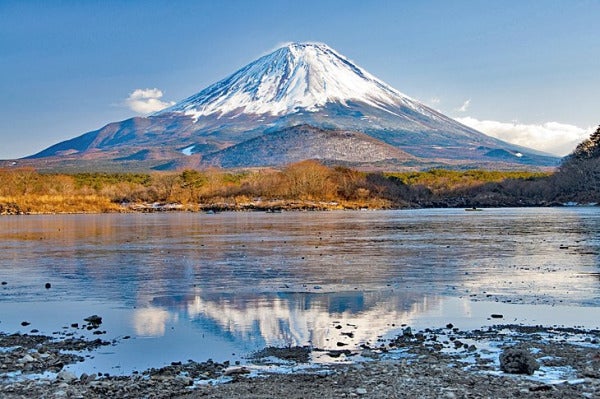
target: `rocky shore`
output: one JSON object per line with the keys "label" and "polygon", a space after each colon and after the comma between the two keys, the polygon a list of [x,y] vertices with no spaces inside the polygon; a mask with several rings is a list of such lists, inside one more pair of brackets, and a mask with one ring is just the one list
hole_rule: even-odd
{"label": "rocky shore", "polygon": [[[355,397],[372,398],[600,398],[600,331],[513,325],[503,325],[475,331],[462,331],[450,324],[442,328],[414,332],[407,326],[399,336],[370,345],[364,344],[355,350],[320,350],[316,348],[267,348],[254,354],[244,365],[206,361],[175,362],[168,366],[125,376],[114,376],[104,373],[75,375],[68,370],[68,365],[83,360],[85,354],[102,346],[119,344],[98,339],[92,340],[24,334],[0,334],[0,397],[5,398],[323,398]],[[316,358],[329,359],[330,363],[313,362]]]}

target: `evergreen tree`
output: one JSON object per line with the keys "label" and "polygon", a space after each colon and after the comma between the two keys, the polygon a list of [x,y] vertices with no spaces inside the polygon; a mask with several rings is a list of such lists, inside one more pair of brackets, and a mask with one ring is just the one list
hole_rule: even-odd
{"label": "evergreen tree", "polygon": [[557,199],[565,201],[588,202],[600,202],[600,125],[593,134],[587,139],[580,143],[572,153],[564,159],[557,174],[555,174],[552,181],[556,194]]}
{"label": "evergreen tree", "polygon": [[582,159],[587,159],[596,158],[600,156],[600,125],[593,134],[592,132],[590,137],[579,144],[569,158]]}

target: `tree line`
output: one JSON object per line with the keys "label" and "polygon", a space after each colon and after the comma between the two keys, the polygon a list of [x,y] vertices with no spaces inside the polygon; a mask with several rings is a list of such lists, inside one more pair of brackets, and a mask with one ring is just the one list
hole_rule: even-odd
{"label": "tree line", "polygon": [[344,209],[372,208],[437,207],[548,206],[572,202],[588,203],[600,201],[600,126],[589,139],[581,143],[572,154],[567,157],[556,172],[466,170],[462,171],[438,169],[418,172],[366,172],[338,166],[333,168],[311,160],[289,165],[282,169],[258,169],[237,171],[216,169],[202,170],[186,170],[178,172],[41,174],[30,168],[9,168],[0,170],[0,213],[120,212],[130,210],[134,204],[180,204],[179,209],[199,210],[204,209]]}

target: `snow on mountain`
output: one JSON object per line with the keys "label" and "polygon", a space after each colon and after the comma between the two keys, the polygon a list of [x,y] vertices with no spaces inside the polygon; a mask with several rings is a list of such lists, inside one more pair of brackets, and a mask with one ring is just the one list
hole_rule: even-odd
{"label": "snow on mountain", "polygon": [[158,115],[173,112],[182,112],[195,118],[217,114],[247,114],[280,116],[302,111],[314,112],[322,108],[328,103],[340,103],[344,105],[349,101],[357,101],[394,114],[394,109],[402,105],[423,113],[423,106],[378,79],[326,45],[315,43],[291,43],[249,64],[228,77],[173,106],[154,114]]}

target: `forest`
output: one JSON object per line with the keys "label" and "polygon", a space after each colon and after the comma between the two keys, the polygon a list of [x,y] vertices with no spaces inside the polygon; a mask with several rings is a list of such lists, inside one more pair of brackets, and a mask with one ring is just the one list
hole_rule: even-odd
{"label": "forest", "polygon": [[0,169],[0,214],[75,213],[87,213],[180,210],[198,211],[207,210],[259,210],[374,209],[446,207],[560,206],[566,204],[594,204],[600,201],[600,128],[564,159],[560,167],[554,172],[463,170],[436,169],[417,172],[370,172],[341,167],[325,166],[317,161],[309,160],[289,165],[282,169],[223,170],[219,169],[142,173],[105,173],[97,172],[66,174],[43,174],[28,168],[14,168]]}

